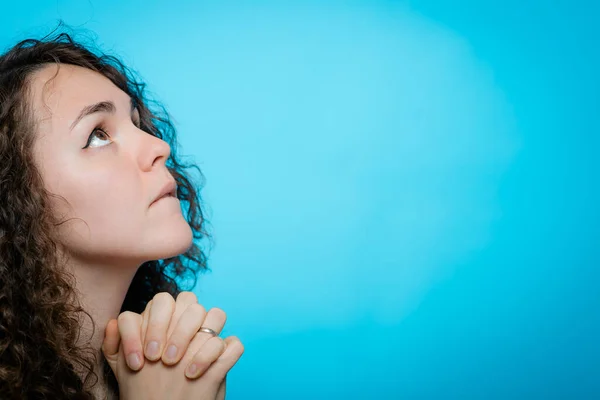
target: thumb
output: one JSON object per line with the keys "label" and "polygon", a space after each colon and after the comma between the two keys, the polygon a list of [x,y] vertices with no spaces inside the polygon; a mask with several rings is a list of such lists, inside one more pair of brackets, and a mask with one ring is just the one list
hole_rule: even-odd
{"label": "thumb", "polygon": [[117,364],[119,351],[120,337],[117,321],[116,319],[111,319],[107,325],[105,329],[105,334],[104,339],[102,345],[102,352],[113,372],[116,377],[117,373]]}

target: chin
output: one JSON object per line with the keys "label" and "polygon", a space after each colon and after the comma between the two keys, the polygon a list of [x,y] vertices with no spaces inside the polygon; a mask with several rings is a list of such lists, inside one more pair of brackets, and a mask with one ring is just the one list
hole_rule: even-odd
{"label": "chin", "polygon": [[167,230],[162,232],[154,238],[149,245],[149,251],[146,257],[149,260],[154,260],[165,259],[175,257],[184,253],[193,245],[193,232],[187,223],[181,229],[173,230]]}

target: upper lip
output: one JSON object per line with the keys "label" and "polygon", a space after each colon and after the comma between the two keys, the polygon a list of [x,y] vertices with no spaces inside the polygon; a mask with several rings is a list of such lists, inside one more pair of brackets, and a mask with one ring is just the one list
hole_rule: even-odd
{"label": "upper lip", "polygon": [[158,194],[154,199],[151,204],[152,204],[161,198],[167,195],[171,195],[175,197],[176,197],[177,186],[175,181],[174,180],[170,180],[165,184],[163,186]]}

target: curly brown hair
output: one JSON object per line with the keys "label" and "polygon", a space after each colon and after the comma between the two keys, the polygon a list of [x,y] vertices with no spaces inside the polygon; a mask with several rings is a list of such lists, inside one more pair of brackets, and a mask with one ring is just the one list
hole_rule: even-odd
{"label": "curly brown hair", "polygon": [[[90,314],[82,308],[76,294],[74,278],[57,255],[57,242],[53,234],[57,225],[66,222],[57,220],[50,211],[49,197],[53,195],[45,189],[39,170],[35,167],[31,151],[35,139],[32,107],[28,99],[28,86],[31,75],[50,63],[78,65],[102,74],[130,97],[139,110],[142,130],[167,142],[172,150],[166,166],[178,184],[177,196],[181,202],[185,218],[192,229],[194,239],[212,239],[207,231],[199,192],[204,183],[204,177],[198,166],[192,163],[183,164],[178,158],[175,128],[165,108],[147,95],[146,87],[118,58],[93,50],[67,32],[57,33],[57,29],[40,39],[22,40],[0,56],[0,398],[8,399],[93,399],[91,388],[99,381],[94,369],[102,355],[86,345],[76,345],[81,331],[82,313],[93,320]],[[174,296],[186,289],[176,279],[191,275],[193,279],[190,288],[195,286],[199,274],[208,271],[206,254],[195,241],[186,252],[172,258],[145,262],[138,268],[120,310],[141,313],[157,292],[168,292]],[[118,383],[107,362],[104,359],[104,378],[113,394],[118,398]],[[200,175],[195,180],[185,169],[195,168]],[[83,380],[76,370],[83,370],[86,374]]]}

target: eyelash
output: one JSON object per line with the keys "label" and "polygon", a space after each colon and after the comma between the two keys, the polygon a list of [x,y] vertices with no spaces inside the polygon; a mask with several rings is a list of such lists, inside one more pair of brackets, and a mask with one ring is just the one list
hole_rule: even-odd
{"label": "eyelash", "polygon": [[110,138],[110,136],[106,131],[106,129],[104,125],[103,124],[99,124],[93,129],[90,135],[84,148],[82,149],[84,149],[88,148],[92,139],[95,134],[96,131],[101,131],[103,134],[109,138]]}
{"label": "eyelash", "polygon": [[[94,127],[94,128],[88,138],[85,147],[82,148],[85,149],[89,147],[91,140],[94,135],[96,131],[101,131],[106,137],[110,138],[110,136],[106,131],[106,127],[101,123]],[[134,125],[139,129],[141,128],[141,123],[136,121],[134,121]],[[102,147],[104,146],[99,146]]]}

